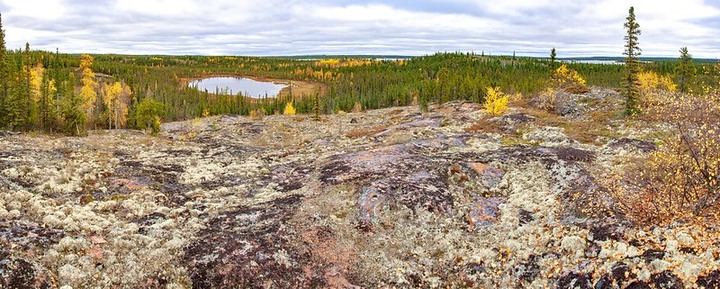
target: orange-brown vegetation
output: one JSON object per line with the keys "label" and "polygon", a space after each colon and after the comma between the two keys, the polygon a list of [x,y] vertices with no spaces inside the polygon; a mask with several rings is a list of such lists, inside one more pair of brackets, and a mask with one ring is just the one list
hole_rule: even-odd
{"label": "orange-brown vegetation", "polygon": [[718,221],[720,209],[720,105],[716,102],[697,97],[678,95],[670,95],[661,99],[662,106],[654,106],[647,110],[647,119],[665,123],[675,132],[665,136],[657,150],[644,157],[630,159],[624,166],[625,168],[609,179],[608,185],[620,211],[634,221],[647,224],[666,224],[678,221],[700,221],[705,223]]}
{"label": "orange-brown vegetation", "polygon": [[382,125],[381,126],[377,126],[368,128],[360,128],[349,131],[345,134],[346,137],[351,138],[358,138],[375,135],[376,134],[385,130],[389,126]]}

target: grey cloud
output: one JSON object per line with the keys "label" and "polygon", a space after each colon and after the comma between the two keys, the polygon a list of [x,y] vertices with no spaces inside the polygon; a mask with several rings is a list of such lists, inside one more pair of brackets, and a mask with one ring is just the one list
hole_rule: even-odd
{"label": "grey cloud", "polygon": [[[33,47],[50,50],[58,47],[65,52],[110,52],[114,53],[284,55],[327,54],[405,54],[416,55],[431,54],[438,51],[484,51],[495,54],[516,51],[522,55],[545,56],[551,47],[557,47],[561,56],[594,55],[620,55],[622,51],[622,23],[625,11],[620,11],[616,17],[593,17],[594,11],[586,11],[587,1],[555,1],[551,6],[519,7],[511,11],[492,10],[492,1],[464,0],[439,1],[363,0],[359,1],[341,0],[288,1],[272,0],[237,2],[245,8],[236,8],[230,0],[197,1],[204,10],[168,15],[154,11],[121,11],[115,8],[118,0],[84,1],[64,0],[65,14],[56,20],[40,19],[27,15],[14,15],[6,0],[0,0],[4,23],[8,34],[21,27],[34,32],[26,36]],[[391,18],[371,21],[347,21],[314,14],[314,7],[347,7],[351,5],[382,5],[396,9],[419,23],[425,23],[423,17],[448,14],[448,24],[418,27]],[[671,30],[648,32],[640,38],[646,52],[675,55],[675,46],[697,47],[698,54],[708,57],[719,56],[717,37],[684,38],[681,31]],[[466,27],[453,23],[453,19],[495,20],[501,24],[484,27]],[[690,22],[712,30],[717,35],[720,20],[711,18]],[[19,47],[18,43],[8,43],[8,47]]]}

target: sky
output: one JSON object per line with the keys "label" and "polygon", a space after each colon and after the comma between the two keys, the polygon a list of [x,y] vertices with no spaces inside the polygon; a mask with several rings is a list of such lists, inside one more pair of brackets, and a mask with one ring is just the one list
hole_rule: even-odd
{"label": "sky", "polygon": [[302,0],[0,0],[0,11],[8,49],[22,48],[28,41],[33,49],[78,53],[282,56],[297,55],[421,55],[454,51],[525,56],[548,56],[551,48],[555,47],[559,57],[600,56],[621,56],[623,51],[624,22],[630,6],[634,6],[637,19],[641,29],[640,44],[643,56],[677,57],[680,47],[687,46],[694,58],[720,58],[720,0],[413,0]]}

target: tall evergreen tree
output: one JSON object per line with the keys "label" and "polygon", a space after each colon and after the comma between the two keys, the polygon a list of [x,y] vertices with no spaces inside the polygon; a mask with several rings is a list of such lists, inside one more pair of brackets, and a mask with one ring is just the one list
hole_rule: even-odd
{"label": "tall evergreen tree", "polygon": [[555,68],[555,64],[557,55],[556,53],[556,49],[554,47],[551,49],[550,58],[551,69],[553,69]]}
{"label": "tall evergreen tree", "polygon": [[26,64],[26,60],[25,53],[14,53],[12,68],[10,75],[10,88],[8,97],[5,103],[5,111],[7,114],[7,128],[14,130],[28,129],[30,126],[29,118],[30,112],[29,108],[30,90],[30,74]]}
{"label": "tall evergreen tree", "polygon": [[53,77],[53,82],[55,83],[56,87],[54,103],[55,105],[55,111],[59,114],[62,109],[62,101],[65,90],[63,89],[63,85],[67,79],[67,72],[63,71],[63,67],[62,67],[59,53],[59,49],[57,49],[53,59],[51,68]]}
{"label": "tall evergreen tree", "polygon": [[624,55],[626,55],[625,68],[625,75],[622,86],[623,90],[622,94],[625,99],[625,114],[631,116],[636,115],[640,113],[639,104],[639,82],[638,75],[640,71],[640,65],[637,57],[641,54],[641,50],[639,47],[638,37],[641,33],[640,26],[636,21],[634,10],[634,7],[631,6],[629,10],[629,14],[624,25],[626,32],[624,39],[626,41]]}
{"label": "tall evergreen tree", "polygon": [[5,38],[5,32],[2,26],[2,16],[0,13],[0,129],[7,127],[9,122],[8,117],[8,112],[6,109],[7,103],[10,96],[9,93],[9,84],[8,82],[10,77],[9,73],[10,71],[9,67],[9,63],[7,59],[7,54]]}
{"label": "tall evergreen tree", "polygon": [[62,114],[64,124],[65,132],[75,135],[84,135],[86,131],[86,126],[87,118],[83,110],[83,101],[82,97],[74,92],[75,86],[75,75],[71,72],[68,77],[63,86],[64,102]]}
{"label": "tall evergreen tree", "polygon": [[23,116],[22,127],[26,130],[31,130],[35,122],[36,113],[31,84],[32,76],[31,72],[32,62],[29,43],[26,42],[25,49],[23,54],[22,80],[21,86],[23,86],[21,98],[22,118]]}
{"label": "tall evergreen tree", "polygon": [[313,98],[314,100],[314,106],[313,108],[315,113],[313,118],[315,121],[319,121],[320,119],[320,107],[319,94],[320,93],[316,92]]}
{"label": "tall evergreen tree", "polygon": [[38,120],[41,129],[48,131],[54,131],[56,115],[55,104],[55,96],[57,89],[50,73],[46,70],[42,76],[40,86],[40,98],[38,101],[38,107],[39,115]]}
{"label": "tall evergreen tree", "polygon": [[678,61],[675,71],[677,79],[679,91],[683,93],[691,93],[692,87],[696,73],[696,69],[693,63],[692,57],[689,53],[687,47],[682,47],[679,51],[681,55]]}

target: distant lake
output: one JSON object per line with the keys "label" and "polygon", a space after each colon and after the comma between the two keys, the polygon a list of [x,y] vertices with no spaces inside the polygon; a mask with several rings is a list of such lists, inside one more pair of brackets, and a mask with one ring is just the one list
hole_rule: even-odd
{"label": "distant lake", "polygon": [[616,64],[621,65],[619,64],[624,64],[623,62],[619,62],[614,60],[602,60],[584,59],[574,59],[570,60],[562,60],[562,62],[575,63],[595,64]]}
{"label": "distant lake", "polygon": [[208,78],[190,81],[187,86],[196,88],[201,91],[207,90],[210,93],[214,93],[218,90],[220,94],[229,95],[234,95],[241,93],[246,96],[257,98],[272,97],[276,97],[282,89],[289,85],[283,84],[278,84],[273,82],[259,81],[247,78],[235,77],[211,77],[213,78]]}

